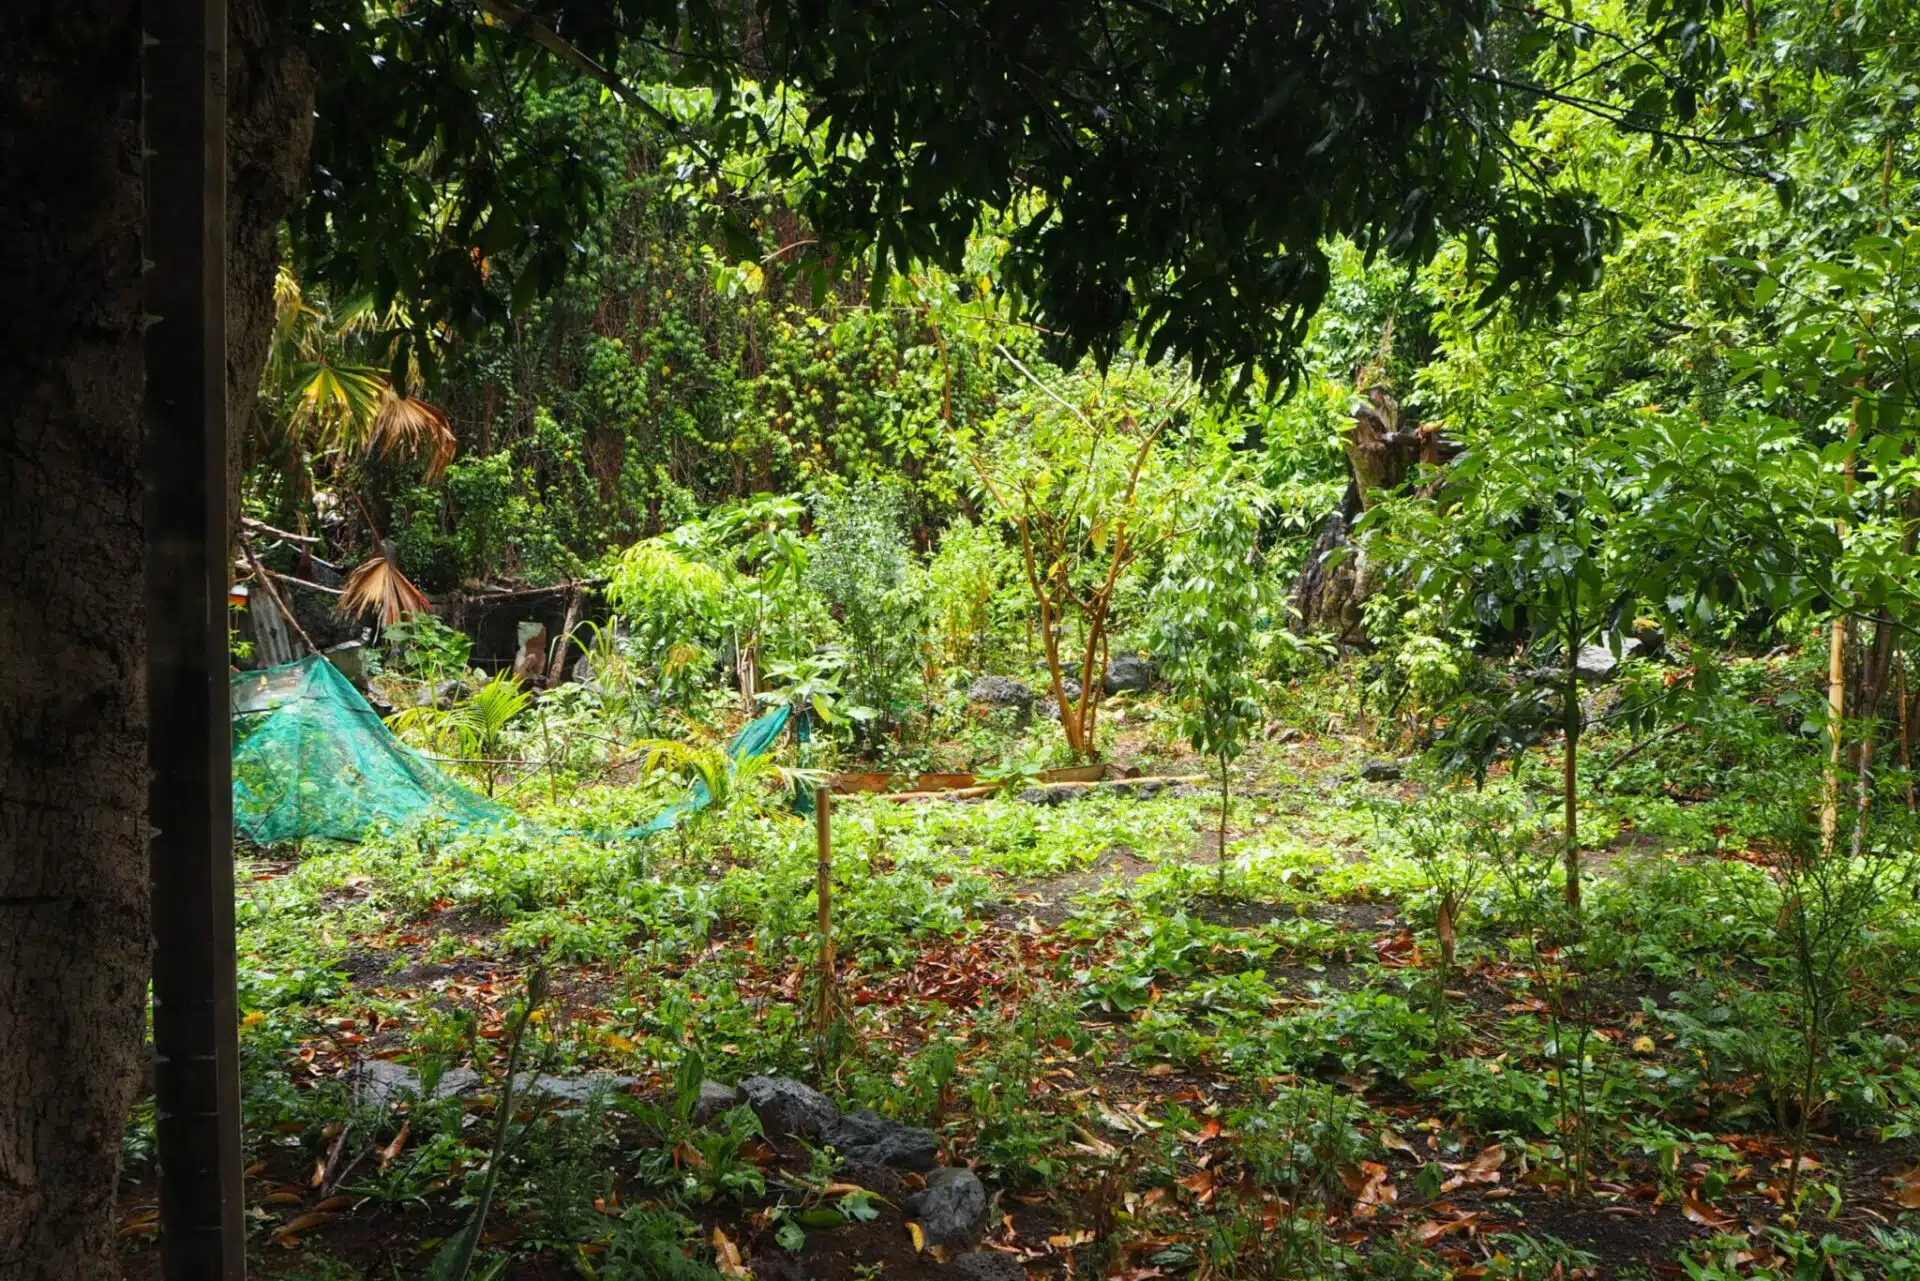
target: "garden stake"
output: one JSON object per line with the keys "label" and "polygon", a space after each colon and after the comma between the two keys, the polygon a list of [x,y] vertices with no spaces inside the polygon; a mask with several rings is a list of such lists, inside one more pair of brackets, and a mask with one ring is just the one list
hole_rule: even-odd
{"label": "garden stake", "polygon": [[817,846],[816,888],[818,907],[819,950],[818,954],[819,984],[816,1014],[816,1034],[824,1048],[834,1014],[835,959],[831,927],[831,878],[832,866],[831,821],[832,802],[830,789],[823,785],[815,789],[815,811]]}

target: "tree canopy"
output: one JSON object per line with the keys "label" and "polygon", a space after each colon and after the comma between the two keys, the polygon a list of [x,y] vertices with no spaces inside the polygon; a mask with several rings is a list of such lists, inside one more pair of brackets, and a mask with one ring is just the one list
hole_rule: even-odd
{"label": "tree canopy", "polygon": [[[1531,309],[1595,281],[1618,221],[1587,183],[1530,153],[1519,133],[1544,104],[1572,103],[1657,140],[1750,162],[1753,103],[1723,83],[1716,0],[1657,0],[1622,12],[1620,29],[1497,0],[1330,0],[1325,4],[1048,2],[727,5],[565,0],[522,6],[494,0],[389,7],[352,1],[314,12],[315,59],[324,66],[314,143],[314,185],[293,220],[297,258],[326,286],[409,303],[416,334],[462,333],[524,310],[578,261],[606,190],[583,109],[593,97],[660,125],[681,166],[719,178],[729,157],[753,152],[770,180],[790,187],[811,232],[803,243],[769,244],[735,208],[720,218],[730,253],[803,272],[858,271],[875,288],[916,262],[960,270],[972,235],[991,225],[1007,236],[1001,281],[1052,335],[1062,360],[1090,351],[1105,362],[1126,346],[1191,361],[1203,377],[1259,367],[1278,383],[1301,373],[1298,351],[1332,281],[1325,243],[1346,237],[1367,254],[1418,267],[1454,238],[1467,245],[1485,301],[1508,297]],[[578,87],[557,101],[527,98],[524,88],[562,79]]]}

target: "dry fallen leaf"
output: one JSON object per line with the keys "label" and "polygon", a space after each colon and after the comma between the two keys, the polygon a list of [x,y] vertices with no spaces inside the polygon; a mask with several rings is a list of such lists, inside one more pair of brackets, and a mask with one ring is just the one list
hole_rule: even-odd
{"label": "dry fallen leaf", "polygon": [[334,1216],[330,1213],[317,1211],[301,1215],[285,1223],[275,1230],[274,1236],[284,1243],[301,1232],[322,1226],[332,1220]]}
{"label": "dry fallen leaf", "polygon": [[157,1209],[147,1209],[137,1214],[119,1229],[118,1236],[148,1235],[157,1234],[159,1226]]}
{"label": "dry fallen leaf", "polygon": [[1201,1169],[1188,1176],[1175,1180],[1178,1185],[1188,1190],[1205,1203],[1213,1195],[1214,1183],[1214,1176],[1211,1170]]}
{"label": "dry fallen leaf", "polygon": [[924,1233],[921,1227],[917,1222],[909,1221],[906,1225],[910,1240],[913,1248],[916,1253],[924,1251],[925,1247]]}
{"label": "dry fallen leaf", "polygon": [[380,1168],[384,1170],[399,1156],[404,1149],[410,1133],[410,1120],[404,1122],[393,1140],[380,1150],[379,1159]]}
{"label": "dry fallen leaf", "polygon": [[1894,1201],[1901,1206],[1908,1209],[1920,1209],[1920,1165],[1889,1178]]}
{"label": "dry fallen leaf", "polygon": [[1379,1135],[1379,1140],[1384,1147],[1394,1150],[1417,1156],[1418,1152],[1410,1142],[1392,1130],[1383,1128]]}
{"label": "dry fallen leaf", "polygon": [[1702,1226],[1718,1229],[1732,1225],[1736,1221],[1735,1217],[1712,1208],[1690,1193],[1682,1195],[1681,1202],[1683,1215],[1690,1221]]}
{"label": "dry fallen leaf", "polygon": [[822,1192],[823,1197],[835,1197],[856,1194],[875,1195],[859,1184],[844,1182],[830,1182],[823,1187]]}
{"label": "dry fallen leaf", "polygon": [[1343,1178],[1355,1201],[1354,1218],[1363,1219],[1372,1217],[1383,1206],[1397,1201],[1397,1188],[1388,1179],[1388,1170],[1384,1164],[1370,1161],[1361,1163],[1358,1168],[1343,1172]]}
{"label": "dry fallen leaf", "polygon": [[1500,1179],[1499,1168],[1504,1164],[1506,1152],[1503,1146],[1494,1145],[1484,1149],[1465,1165],[1446,1164],[1446,1168],[1457,1172],[1442,1183],[1441,1188],[1442,1195],[1465,1185],[1498,1183]]}
{"label": "dry fallen leaf", "polygon": [[1455,1233],[1468,1231],[1481,1216],[1476,1212],[1470,1212],[1448,1221],[1428,1221],[1414,1227],[1414,1233],[1422,1245],[1430,1245],[1434,1242]]}
{"label": "dry fallen leaf", "polygon": [[711,1243],[715,1253],[715,1265],[723,1275],[739,1278],[746,1278],[751,1275],[744,1264],[738,1247],[717,1225],[712,1232]]}

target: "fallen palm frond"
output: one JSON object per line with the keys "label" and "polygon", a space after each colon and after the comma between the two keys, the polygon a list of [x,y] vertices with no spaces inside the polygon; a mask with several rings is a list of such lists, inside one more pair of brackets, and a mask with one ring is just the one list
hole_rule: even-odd
{"label": "fallen palm frond", "polygon": [[352,618],[376,614],[381,627],[385,627],[418,614],[430,613],[432,609],[430,600],[384,554],[372,557],[352,571],[343,587],[339,608],[342,615]]}
{"label": "fallen palm frond", "polygon": [[374,419],[371,442],[377,446],[383,459],[397,452],[407,457],[420,459],[423,463],[423,482],[431,485],[454,459],[457,442],[446,413],[426,401],[396,394],[389,388]]}

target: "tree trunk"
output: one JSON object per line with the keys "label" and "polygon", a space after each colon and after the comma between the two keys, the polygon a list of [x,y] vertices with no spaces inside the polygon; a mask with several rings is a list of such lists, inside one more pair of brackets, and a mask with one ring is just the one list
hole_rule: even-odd
{"label": "tree trunk", "polygon": [[1357,410],[1344,444],[1351,478],[1340,508],[1327,516],[1294,585],[1295,628],[1299,633],[1330,632],[1343,644],[1365,644],[1361,607],[1375,586],[1363,548],[1351,542],[1352,527],[1380,491],[1394,491],[1403,486],[1421,462],[1438,463],[1445,457],[1436,427],[1401,423],[1398,405],[1383,389],[1373,388],[1366,403]]}
{"label": "tree trunk", "polygon": [[[141,20],[139,0],[17,1],[0,7],[0,277],[15,305],[0,311],[0,850],[0,1224],[0,1275],[12,1280],[118,1278],[113,1217],[121,1133],[142,1076],[150,935],[146,803],[143,577]],[[250,411],[270,330],[276,225],[305,179],[312,85],[283,7],[265,0],[232,0],[229,405],[237,423]]]}
{"label": "tree trunk", "polygon": [[149,938],[142,579],[141,34],[139,0],[59,4],[28,0],[0,8],[0,272],[9,306],[0,310],[0,850],[0,1205],[0,1275],[12,1280],[119,1277],[112,1220],[122,1128],[141,1078]]}
{"label": "tree trunk", "polygon": [[242,472],[239,453],[251,418],[274,324],[273,280],[280,261],[279,224],[305,188],[308,178],[314,100],[313,69],[298,43],[284,0],[229,0],[228,79],[228,357],[229,473],[232,519],[238,521],[237,489]]}

